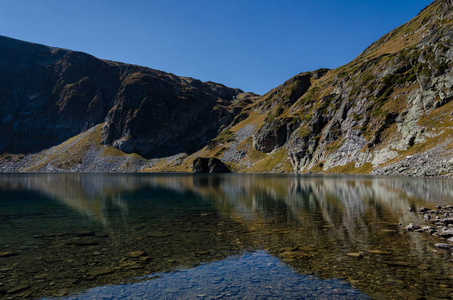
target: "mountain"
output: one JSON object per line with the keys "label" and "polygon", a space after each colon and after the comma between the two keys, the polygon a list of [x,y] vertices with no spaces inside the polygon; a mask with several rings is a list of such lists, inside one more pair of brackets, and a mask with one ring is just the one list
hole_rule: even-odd
{"label": "mountain", "polygon": [[333,70],[323,69],[299,74],[261,97],[217,84],[181,77],[147,68],[100,60],[86,54],[27,43],[5,38],[0,38],[0,103],[4,109],[0,113],[0,134],[5,143],[0,145],[0,151],[5,153],[0,161],[0,170],[90,171],[129,170],[191,172],[194,159],[199,157],[218,158],[234,172],[356,173],[419,176],[453,176],[453,73],[453,0],[436,0],[410,21],[380,38],[350,63]]}
{"label": "mountain", "polygon": [[175,75],[143,67],[101,60],[84,53],[28,43],[0,36],[0,104],[2,108],[0,115],[0,134],[3,141],[0,145],[0,151],[11,153],[23,153],[36,152],[58,144],[98,124],[103,123],[102,134],[103,143],[111,145],[128,152],[135,152],[146,157],[164,155],[181,151],[192,152],[197,150],[218,134],[218,130],[230,123],[242,106],[231,104],[242,91],[211,82],[204,83],[194,79]]}

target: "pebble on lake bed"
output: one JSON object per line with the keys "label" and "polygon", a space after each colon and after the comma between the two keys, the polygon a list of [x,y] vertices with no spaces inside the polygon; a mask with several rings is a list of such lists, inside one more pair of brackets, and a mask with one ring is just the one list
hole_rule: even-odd
{"label": "pebble on lake bed", "polygon": [[346,255],[352,257],[361,258],[363,257],[363,253],[346,253]]}
{"label": "pebble on lake bed", "polygon": [[436,242],[435,247],[442,249],[452,249],[453,247],[453,245],[444,243],[437,243]]}
{"label": "pebble on lake bed", "polygon": [[420,227],[418,225],[411,223],[404,228],[410,231],[413,231],[419,229]]}
{"label": "pebble on lake bed", "polygon": [[131,251],[133,252],[129,252],[128,255],[128,256],[133,258],[137,258],[141,256],[144,256],[145,254],[145,252],[143,251]]}
{"label": "pebble on lake bed", "polygon": [[0,252],[0,257],[8,257],[18,255],[18,253],[16,252]]}

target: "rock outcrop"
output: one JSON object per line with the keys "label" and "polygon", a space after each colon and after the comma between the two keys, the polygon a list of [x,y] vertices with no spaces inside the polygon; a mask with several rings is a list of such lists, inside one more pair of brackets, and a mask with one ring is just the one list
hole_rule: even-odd
{"label": "rock outcrop", "polygon": [[227,166],[219,159],[213,157],[211,158],[207,158],[197,157],[193,162],[193,172],[196,173],[229,173],[231,172]]}
{"label": "rock outcrop", "polygon": [[[453,172],[451,147],[453,143],[451,136],[453,119],[451,101],[453,97],[453,27],[451,21],[453,17],[453,6],[451,1],[438,0],[422,11],[416,18],[386,35],[366,49],[362,54],[350,63],[335,70],[302,73],[262,97],[256,107],[259,112],[266,115],[263,123],[253,136],[254,148],[262,152],[270,152],[285,148],[294,172],[343,172],[427,176],[444,176]],[[403,159],[411,163],[402,163]]]}

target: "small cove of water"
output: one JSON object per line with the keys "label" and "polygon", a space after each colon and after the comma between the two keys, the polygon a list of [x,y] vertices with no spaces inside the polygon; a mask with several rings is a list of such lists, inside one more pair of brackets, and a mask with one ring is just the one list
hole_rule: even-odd
{"label": "small cove of water", "polygon": [[414,208],[453,204],[453,180],[364,177],[230,174],[226,175],[94,174],[5,174],[0,176],[0,297],[40,298],[81,296],[91,299],[128,298],[132,299],[185,298],[213,299],[217,297],[236,298],[329,298],[348,299],[381,297],[407,299],[426,297],[450,298],[453,294],[453,264],[448,262],[452,257],[449,251],[436,249],[433,244],[440,240],[425,233],[407,232],[402,228],[411,222],[422,223],[421,216],[408,210]]}

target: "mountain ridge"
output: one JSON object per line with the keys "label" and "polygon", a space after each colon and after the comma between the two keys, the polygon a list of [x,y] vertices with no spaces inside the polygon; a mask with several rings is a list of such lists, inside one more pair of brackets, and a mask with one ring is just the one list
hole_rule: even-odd
{"label": "mountain ridge", "polygon": [[[452,117],[453,81],[452,69],[453,59],[453,0],[435,0],[410,21],[393,30],[373,43],[352,61],[336,69],[323,69],[299,74],[260,97],[219,85],[195,81],[189,82],[171,76],[128,73],[114,97],[103,97],[116,100],[105,105],[109,108],[104,123],[93,121],[77,133],[90,128],[90,139],[80,143],[96,148],[98,158],[117,162],[103,166],[101,162],[86,167],[84,156],[90,151],[78,151],[78,164],[70,164],[65,168],[60,167],[68,162],[46,152],[60,151],[61,146],[32,155],[0,161],[0,167],[5,170],[98,171],[120,170],[127,171],[174,172],[192,172],[192,162],[198,157],[214,157],[224,161],[233,172],[342,173],[418,176],[438,176],[451,177],[453,173],[453,121]],[[202,97],[209,105],[204,109],[194,104]],[[205,122],[191,128],[187,125],[201,118]],[[134,153],[141,155],[139,163],[128,158]],[[193,104],[189,107],[180,104],[187,96]],[[106,149],[112,149],[116,156],[105,156]],[[82,80],[73,90],[80,91],[84,86]],[[167,114],[165,118],[149,117],[155,115]],[[188,112],[190,117],[185,119],[181,116]],[[151,101],[151,97],[166,101]]]}
{"label": "mountain ridge", "polygon": [[[192,145],[182,145],[182,150],[191,151],[186,148],[198,148],[203,143],[201,134],[213,137],[217,134],[217,127],[221,125],[221,113],[228,115],[232,113],[226,109],[236,95],[243,92],[238,89],[232,89],[220,84],[209,82],[204,83],[192,78],[178,76],[144,67],[97,59],[93,56],[82,52],[67,50],[0,37],[0,50],[3,58],[0,64],[2,71],[0,77],[3,84],[0,88],[3,95],[0,129],[4,141],[0,147],[1,152],[36,152],[58,144],[87,129],[106,121],[103,139],[105,143],[113,143],[121,139],[125,141],[138,138],[132,135],[126,136],[114,131],[109,120],[118,116],[118,110],[134,97],[152,109],[157,109],[161,98],[165,98],[164,104],[181,108],[178,103],[190,102],[192,106],[203,106],[205,111],[195,112],[208,118],[204,131],[198,134],[185,134],[183,128],[176,128],[178,132],[177,137],[181,139],[190,135],[193,140]],[[129,129],[128,124],[122,124],[123,128],[117,128],[125,132],[136,130],[143,130],[143,123]],[[149,155],[142,142],[130,149],[140,151],[145,155]],[[124,117],[122,120],[134,122],[135,116]],[[161,111],[162,118],[168,117],[169,111]],[[168,151],[165,145],[159,144],[162,149]],[[16,135],[21,135],[23,139],[17,139]],[[182,117],[177,120],[183,121]]]}

